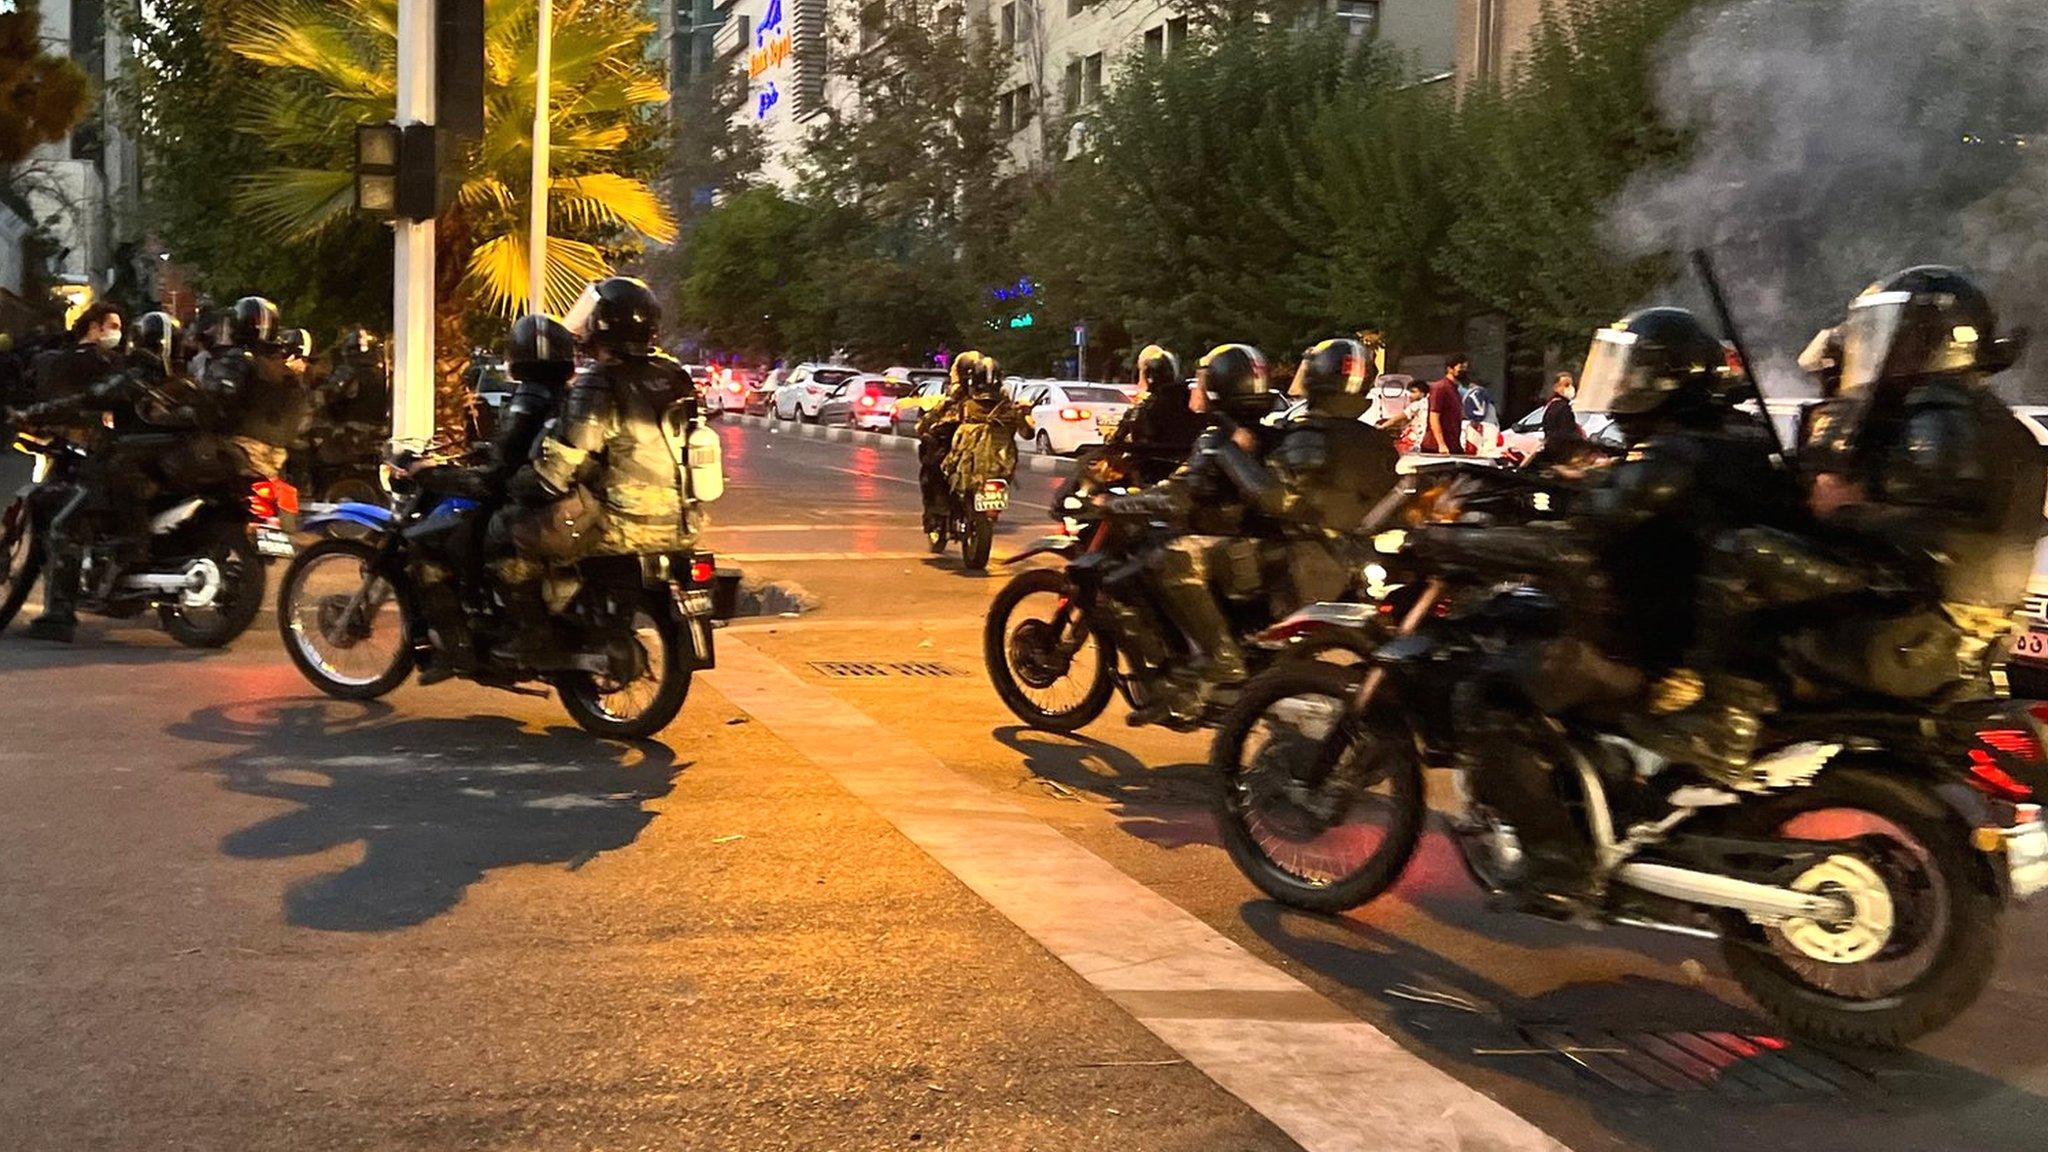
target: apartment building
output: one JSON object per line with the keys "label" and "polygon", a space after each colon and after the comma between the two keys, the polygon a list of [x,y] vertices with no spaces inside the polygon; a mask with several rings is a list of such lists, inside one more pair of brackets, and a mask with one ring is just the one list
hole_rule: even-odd
{"label": "apartment building", "polygon": [[1457,0],[1456,82],[1460,91],[1476,80],[1501,81],[1509,77],[1519,56],[1526,51],[1530,39],[1541,18],[1544,0]]}

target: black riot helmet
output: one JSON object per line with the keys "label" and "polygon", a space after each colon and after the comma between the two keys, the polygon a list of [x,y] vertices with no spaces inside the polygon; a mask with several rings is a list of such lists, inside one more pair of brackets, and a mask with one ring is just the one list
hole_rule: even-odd
{"label": "black riot helmet", "polygon": [[547,314],[530,314],[518,320],[511,329],[506,342],[506,359],[508,368],[514,378],[522,382],[541,384],[550,388],[560,388],[573,376],[575,369],[575,338],[566,326]]}
{"label": "black riot helmet", "polygon": [[633,277],[615,276],[597,283],[588,336],[595,346],[629,357],[644,357],[651,354],[661,315],[654,293],[645,282]]}
{"label": "black riot helmet", "polygon": [[274,344],[279,335],[280,315],[277,306],[266,298],[251,295],[239,299],[229,308],[225,324],[225,343],[240,347],[266,347]]}
{"label": "black riot helmet", "polygon": [[307,359],[311,357],[313,346],[312,338],[309,332],[301,328],[284,329],[278,334],[277,345],[286,356]]}
{"label": "black riot helmet", "polygon": [[983,354],[977,351],[969,350],[958,355],[952,360],[949,371],[948,393],[955,396],[964,396],[968,388],[970,378],[984,359]]}
{"label": "black riot helmet", "polygon": [[174,375],[173,366],[179,353],[182,339],[181,327],[176,320],[167,313],[157,311],[143,314],[129,332],[131,361],[153,373],[168,376]]}
{"label": "black riot helmet", "polygon": [[997,397],[1001,393],[1002,377],[999,362],[992,356],[980,354],[970,366],[962,371],[962,380],[970,394],[990,399]]}
{"label": "black riot helmet", "polygon": [[1673,306],[1642,309],[1596,332],[1579,380],[1573,407],[1580,414],[1605,413],[1622,422],[1635,435],[1643,425],[1664,418],[1677,419],[1710,410],[1725,394],[1734,380],[1727,349],[1693,313]]}
{"label": "black riot helmet", "polygon": [[1256,348],[1243,344],[1225,344],[1216,347],[1203,357],[1197,369],[1196,386],[1203,390],[1211,407],[1243,422],[1255,422],[1272,411],[1271,388],[1266,358]]}
{"label": "black riot helmet", "polygon": [[1362,343],[1354,339],[1339,338],[1322,341],[1304,352],[1295,377],[1295,391],[1308,401],[1309,410],[1317,414],[1356,420],[1366,412],[1371,403],[1370,388],[1373,377],[1373,362]]}
{"label": "black riot helmet", "polygon": [[1186,394],[1186,385],[1178,357],[1160,345],[1153,344],[1145,347],[1137,357],[1135,375],[1136,383],[1146,391],[1162,393],[1170,396]]}
{"label": "black riot helmet", "polygon": [[1986,294],[1964,274],[1952,268],[1930,265],[1906,269],[1869,286],[1852,301],[1840,329],[1841,392],[1852,397],[1882,391],[1903,391],[1922,378],[1937,375],[1960,375],[1980,384],[1989,374],[2004,370],[2017,359],[2020,341],[1998,338],[1996,312]]}

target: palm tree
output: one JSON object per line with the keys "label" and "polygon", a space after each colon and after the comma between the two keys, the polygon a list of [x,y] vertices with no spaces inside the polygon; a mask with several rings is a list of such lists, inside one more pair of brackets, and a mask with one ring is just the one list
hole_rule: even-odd
{"label": "palm tree", "polygon": [[[650,26],[638,0],[556,0],[551,57],[549,230],[545,307],[560,313],[591,280],[610,274],[613,259],[634,254],[647,242],[669,243],[677,229],[659,194],[639,175],[658,165],[649,143],[651,111],[667,101],[666,89],[643,52]],[[245,176],[238,187],[238,206],[256,222],[295,240],[313,237],[345,218],[352,208],[354,131],[358,123],[388,121],[394,115],[397,0],[265,0],[228,45],[237,55],[263,68],[260,95],[242,128],[260,135],[286,163]],[[535,86],[535,8],[530,0],[485,0],[485,130],[464,158],[460,189],[437,234],[444,304],[442,331],[460,340],[461,313],[482,311],[505,318],[529,310],[527,212]]]}

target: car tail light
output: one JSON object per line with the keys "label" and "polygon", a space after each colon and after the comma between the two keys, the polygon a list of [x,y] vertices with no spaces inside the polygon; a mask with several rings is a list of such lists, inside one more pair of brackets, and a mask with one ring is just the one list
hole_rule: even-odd
{"label": "car tail light", "polygon": [[863,394],[860,400],[860,405],[865,408],[872,408],[876,406],[877,402],[877,397],[873,392]]}
{"label": "car tail light", "polygon": [[1079,422],[1088,418],[1088,414],[1079,408],[1069,406],[1061,408],[1058,413],[1060,419],[1071,422]]}
{"label": "car tail light", "polygon": [[707,554],[697,554],[691,561],[689,571],[690,582],[695,585],[711,585],[716,579],[716,569],[714,556]]}
{"label": "car tail light", "polygon": [[1996,798],[2016,802],[2030,799],[2034,793],[2031,787],[2016,779],[1999,766],[1990,754],[1981,749],[1970,749],[1968,755],[1970,763],[1970,783],[1981,792]]}

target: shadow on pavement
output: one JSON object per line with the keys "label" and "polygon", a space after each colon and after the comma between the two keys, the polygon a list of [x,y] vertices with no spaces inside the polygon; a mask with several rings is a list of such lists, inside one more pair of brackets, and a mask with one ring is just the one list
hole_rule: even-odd
{"label": "shadow on pavement", "polygon": [[[1915,1052],[1884,1053],[1829,1048],[1786,1039],[1774,1021],[1691,985],[1630,973],[1573,981],[1527,997],[1438,953],[1359,919],[1323,917],[1260,901],[1243,905],[1243,923],[1282,954],[1384,1005],[1397,1039],[1541,1123],[1543,1105],[1530,1106],[1527,1089],[1561,1101],[1548,1116],[1589,1119],[1628,1147],[1666,1152],[1701,1152],[1736,1147],[1798,1148],[1802,1152],[1883,1152],[1912,1149],[1984,1150],[2040,1147],[2048,1115],[2048,1099],[1967,1068]],[[1637,1047],[1676,1035],[1716,1035],[1756,1041],[1751,1061],[1733,1060],[1734,1070],[1696,1082]],[[1645,1066],[1667,1083],[1617,1084]],[[1569,1056],[1553,1048],[1560,1035],[1586,1047]],[[1503,934],[1514,932],[1517,916],[1493,916]],[[1709,958],[1715,946],[1703,941],[1687,950]],[[1558,1133],[1574,1143],[1568,1118]]]}
{"label": "shadow on pavement", "polygon": [[1023,766],[1031,775],[1064,788],[1095,795],[1110,801],[1122,830],[1163,848],[1177,848],[1195,844],[1220,845],[1210,808],[1209,770],[1205,763],[1186,763],[1150,766],[1128,751],[1084,735],[1050,733],[1015,724],[995,729],[991,735],[1023,757]]}
{"label": "shadow on pavement", "polygon": [[169,729],[168,735],[232,747],[232,752],[204,766],[234,792],[292,802],[297,808],[225,836],[221,849],[232,858],[269,859],[313,855],[357,841],[364,845],[359,863],[295,883],[285,894],[286,919],[292,925],[329,931],[374,932],[418,925],[456,906],[468,887],[493,869],[523,864],[565,864],[574,869],[598,854],[630,844],[655,816],[642,805],[668,794],[684,766],[661,744],[606,742],[565,726],[535,731],[502,716],[395,719],[389,705],[299,698],[270,700],[203,709]]}
{"label": "shadow on pavement", "polygon": [[153,634],[151,625],[133,621],[106,622],[97,620],[81,624],[74,643],[66,644],[30,639],[20,633],[25,621],[14,622],[0,637],[0,671],[38,669],[169,665],[199,662],[227,655],[228,649],[197,649],[180,645],[163,635]]}

